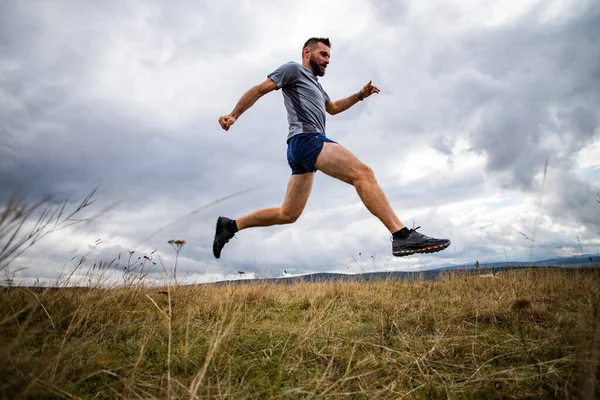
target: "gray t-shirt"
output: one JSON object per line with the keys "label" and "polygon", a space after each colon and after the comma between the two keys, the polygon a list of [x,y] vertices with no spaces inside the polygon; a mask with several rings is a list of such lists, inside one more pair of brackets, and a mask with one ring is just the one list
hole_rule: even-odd
{"label": "gray t-shirt", "polygon": [[317,77],[311,70],[296,62],[289,62],[282,65],[267,76],[277,85],[277,89],[282,89],[284,99],[284,103],[287,111],[289,126],[288,140],[295,135],[305,133],[320,133],[325,134],[326,120],[326,112],[325,105],[331,100],[320,84]]}

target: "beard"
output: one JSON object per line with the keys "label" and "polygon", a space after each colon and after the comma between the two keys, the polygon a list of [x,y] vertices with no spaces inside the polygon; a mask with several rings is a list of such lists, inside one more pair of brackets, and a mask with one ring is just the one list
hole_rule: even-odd
{"label": "beard", "polygon": [[324,76],[325,72],[325,68],[324,66],[322,70],[322,66],[318,64],[314,57],[313,58],[312,54],[309,60],[309,63],[314,74],[318,76]]}

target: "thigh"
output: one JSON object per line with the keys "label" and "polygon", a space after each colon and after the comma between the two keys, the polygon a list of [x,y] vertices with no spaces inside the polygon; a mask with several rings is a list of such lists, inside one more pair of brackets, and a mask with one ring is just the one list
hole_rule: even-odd
{"label": "thigh", "polygon": [[325,143],[314,165],[316,169],[328,175],[341,180],[347,183],[351,183],[365,165],[355,156],[348,150],[342,146],[336,143]]}
{"label": "thigh", "polygon": [[316,171],[314,165],[317,158],[323,147],[324,142],[334,142],[321,133],[309,133],[307,134],[299,134],[292,137],[288,144],[288,154],[287,152],[288,163],[292,169],[292,174],[302,174],[306,172],[312,172]]}
{"label": "thigh", "polygon": [[285,198],[282,207],[287,213],[294,214],[299,216],[301,214],[305,207],[309,198],[314,180],[314,173],[306,173],[300,174],[291,175],[288,185]]}

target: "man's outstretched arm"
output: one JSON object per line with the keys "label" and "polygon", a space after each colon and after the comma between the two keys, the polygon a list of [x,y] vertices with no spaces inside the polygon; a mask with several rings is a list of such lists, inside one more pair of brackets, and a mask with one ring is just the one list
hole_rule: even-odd
{"label": "man's outstretched arm", "polygon": [[272,79],[268,78],[266,80],[248,90],[240,99],[234,109],[229,115],[221,116],[219,119],[219,123],[224,130],[228,131],[230,127],[234,124],[237,119],[241,115],[255,103],[259,98],[272,91],[278,88]]}
{"label": "man's outstretched arm", "polygon": [[376,86],[372,85],[372,81],[369,81],[360,91],[344,99],[339,100],[334,102],[331,101],[326,104],[326,110],[329,114],[334,115],[342,112],[346,110],[358,102],[362,98],[366,98],[370,96],[375,93],[379,93],[380,91]]}

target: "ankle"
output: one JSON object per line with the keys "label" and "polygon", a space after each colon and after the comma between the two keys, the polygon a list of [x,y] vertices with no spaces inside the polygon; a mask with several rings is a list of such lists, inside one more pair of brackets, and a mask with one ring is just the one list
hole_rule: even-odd
{"label": "ankle", "polygon": [[226,225],[226,229],[232,233],[237,233],[239,230],[237,225],[236,220],[229,220]]}
{"label": "ankle", "polygon": [[403,228],[397,231],[392,234],[394,239],[403,239],[407,237],[410,232],[408,228],[406,227]]}

